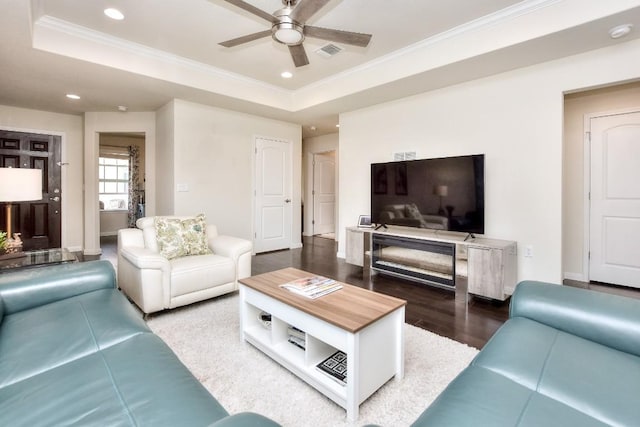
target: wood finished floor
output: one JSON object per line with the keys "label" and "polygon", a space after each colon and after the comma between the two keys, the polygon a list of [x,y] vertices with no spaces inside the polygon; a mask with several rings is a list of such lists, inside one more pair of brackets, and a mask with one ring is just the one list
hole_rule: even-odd
{"label": "wood finished floor", "polygon": [[[405,315],[406,322],[476,348],[481,349],[495,332],[508,318],[509,300],[501,303],[471,297],[465,304],[464,290],[466,285],[463,277],[458,280],[460,290],[456,292],[432,287],[384,275],[373,275],[369,281],[364,278],[362,268],[348,264],[342,259],[337,258],[337,244],[334,240],[320,237],[303,237],[303,248],[259,254],[252,258],[252,274],[255,275],[287,267],[292,267],[393,296],[404,299],[408,302]],[[565,285],[591,289],[640,299],[640,290],[601,284],[565,281]],[[101,238],[102,254],[100,258],[110,260],[115,266],[117,261],[116,250],[116,237]],[[94,259],[98,257],[86,257],[86,259]]]}

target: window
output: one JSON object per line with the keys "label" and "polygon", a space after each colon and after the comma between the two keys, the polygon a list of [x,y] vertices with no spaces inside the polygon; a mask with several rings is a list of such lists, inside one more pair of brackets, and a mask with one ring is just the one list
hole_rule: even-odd
{"label": "window", "polygon": [[128,158],[117,156],[112,157],[99,157],[99,194],[100,208],[106,210],[124,210],[128,209],[129,188],[129,162]]}

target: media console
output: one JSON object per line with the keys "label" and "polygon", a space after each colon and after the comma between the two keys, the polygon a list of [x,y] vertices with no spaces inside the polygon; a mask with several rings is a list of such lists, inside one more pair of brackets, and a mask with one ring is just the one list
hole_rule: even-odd
{"label": "media console", "polygon": [[362,266],[366,270],[370,270],[448,289],[455,289],[457,277],[467,277],[467,292],[481,297],[503,301],[513,293],[517,278],[517,242],[480,237],[468,238],[467,234],[433,230],[391,226],[386,230],[377,230],[354,227],[347,228],[346,243],[346,263]]}

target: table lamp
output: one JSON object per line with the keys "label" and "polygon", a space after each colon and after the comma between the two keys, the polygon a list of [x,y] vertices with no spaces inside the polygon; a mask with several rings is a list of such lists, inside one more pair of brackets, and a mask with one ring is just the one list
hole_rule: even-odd
{"label": "table lamp", "polygon": [[6,252],[17,256],[21,256],[22,243],[18,236],[17,240],[12,231],[12,202],[34,201],[42,199],[42,171],[39,169],[15,168],[0,168],[0,203],[6,202],[6,223],[7,241]]}

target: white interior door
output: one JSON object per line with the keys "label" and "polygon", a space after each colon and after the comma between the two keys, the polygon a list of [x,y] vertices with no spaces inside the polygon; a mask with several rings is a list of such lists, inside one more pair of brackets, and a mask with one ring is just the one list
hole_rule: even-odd
{"label": "white interior door", "polygon": [[640,287],[640,112],[600,117],[595,117],[590,120],[591,141],[591,175],[589,280],[634,287]]}
{"label": "white interior door", "polygon": [[313,206],[314,210],[313,223],[313,234],[322,234],[335,232],[335,190],[336,186],[335,179],[335,153],[314,154],[313,173]]}
{"label": "white interior door", "polygon": [[291,144],[287,142],[262,138],[255,138],[255,224],[254,249],[256,253],[290,248],[292,232],[292,206],[291,199],[292,187]]}

